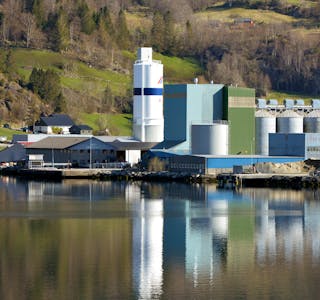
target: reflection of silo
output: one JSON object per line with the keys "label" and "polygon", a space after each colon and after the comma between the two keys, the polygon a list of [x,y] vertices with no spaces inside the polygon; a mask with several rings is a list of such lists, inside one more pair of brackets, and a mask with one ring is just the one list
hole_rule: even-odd
{"label": "reflection of silo", "polygon": [[268,155],[269,151],[269,133],[275,133],[276,131],[276,120],[275,116],[270,113],[266,111],[259,111],[255,113],[256,135],[256,154],[261,155]]}
{"label": "reflection of silo", "polygon": [[229,129],[227,121],[218,121],[213,123],[201,124],[193,124],[191,130],[191,148],[192,154],[218,155],[228,155],[228,135]]}
{"label": "reflection of silo", "polygon": [[320,133],[320,111],[315,110],[311,112],[304,118],[304,132],[309,133]]}
{"label": "reflection of silo", "polygon": [[277,132],[280,133],[303,133],[303,117],[297,113],[293,111],[289,110],[287,110],[277,116]]}

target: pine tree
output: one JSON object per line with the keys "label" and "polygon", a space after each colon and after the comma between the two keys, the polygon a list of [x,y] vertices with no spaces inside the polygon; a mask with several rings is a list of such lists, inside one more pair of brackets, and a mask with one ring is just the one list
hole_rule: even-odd
{"label": "pine tree", "polygon": [[165,27],[164,19],[162,15],[158,12],[156,12],[153,17],[153,23],[151,31],[151,38],[152,46],[156,52],[162,52],[164,51]]}
{"label": "pine tree", "polygon": [[95,27],[95,25],[93,17],[86,2],[84,1],[82,1],[78,8],[78,15],[81,21],[81,31],[89,35],[90,34],[94,31]]}
{"label": "pine tree", "polygon": [[118,23],[117,30],[118,28],[117,40],[118,46],[123,49],[130,49],[131,45],[131,37],[128,29],[127,26],[125,14],[123,10],[120,10],[118,17]]}
{"label": "pine tree", "polygon": [[43,0],[34,0],[33,3],[32,9],[32,13],[33,13],[36,19],[37,25],[39,27],[43,27],[45,24],[45,14],[43,4]]}
{"label": "pine tree", "polygon": [[61,92],[56,98],[55,101],[54,105],[55,105],[54,111],[57,113],[61,113],[66,111],[67,106],[66,104],[66,100],[64,96],[63,96]]}
{"label": "pine tree", "polygon": [[175,34],[174,23],[172,15],[169,10],[167,12],[164,16],[164,38],[165,52],[166,54],[175,55]]}
{"label": "pine tree", "polygon": [[57,38],[58,38],[57,42],[57,46],[58,50],[64,50],[68,47],[69,41],[69,27],[68,20],[67,16],[62,7],[61,7],[58,14],[56,27],[57,29]]}

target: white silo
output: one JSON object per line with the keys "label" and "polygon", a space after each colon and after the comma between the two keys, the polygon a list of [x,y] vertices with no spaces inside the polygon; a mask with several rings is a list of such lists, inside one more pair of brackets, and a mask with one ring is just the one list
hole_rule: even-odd
{"label": "white silo", "polygon": [[269,153],[269,133],[276,133],[276,116],[264,110],[261,110],[256,112],[255,116],[256,134],[255,141],[256,139],[256,154],[261,155],[268,155]]}
{"label": "white silo", "polygon": [[144,48],[138,48],[138,59],[134,65],[134,90],[133,113],[133,133],[135,138],[144,142],[159,142],[163,141],[164,133],[163,102],[163,66],[161,62],[152,60],[152,48]]}
{"label": "white silo", "polygon": [[302,116],[295,112],[291,110],[287,110],[277,116],[277,132],[280,133],[303,133],[303,116]]}
{"label": "white silo", "polygon": [[229,126],[227,121],[214,121],[213,123],[199,124],[192,124],[191,129],[191,148],[192,154],[215,155],[228,155],[229,141]]}
{"label": "white silo", "polygon": [[318,110],[313,110],[315,111],[311,111],[304,119],[304,132],[309,133],[320,133],[320,111]]}

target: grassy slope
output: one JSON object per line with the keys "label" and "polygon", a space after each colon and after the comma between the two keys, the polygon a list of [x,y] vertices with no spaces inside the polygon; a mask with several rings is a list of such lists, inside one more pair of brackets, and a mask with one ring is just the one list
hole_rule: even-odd
{"label": "grassy slope", "polygon": [[[14,134],[23,134],[23,132],[22,131],[18,131],[14,130],[1,127],[0,128],[0,136],[6,136],[7,138],[7,140],[12,140],[13,133]],[[1,125],[2,127],[2,124]]]}
{"label": "grassy slope", "polygon": [[129,136],[131,136],[132,132],[132,115],[128,114],[119,114],[115,115],[109,114],[104,114],[102,115],[97,113],[93,114],[87,114],[83,113],[81,116],[81,120],[86,124],[97,130],[98,126],[99,123],[103,123],[107,129],[108,128],[114,135]]}
{"label": "grassy slope", "polygon": [[[44,50],[15,49],[13,52],[15,63],[15,68],[20,75],[22,75],[27,82],[33,67],[43,68],[44,69],[51,68],[58,72],[61,77],[62,86],[72,89],[79,92],[87,93],[93,96],[98,96],[105,88],[108,83],[115,95],[123,95],[127,89],[132,87],[132,75],[126,75],[106,70],[98,70],[74,59],[66,57],[61,54]],[[203,72],[196,62],[189,59],[182,59],[174,57],[169,57],[154,53],[154,59],[161,60],[164,65],[165,77],[165,82],[184,82],[189,81],[196,75]],[[131,116],[125,115],[102,115],[94,114],[91,116],[84,114],[80,117],[82,123],[90,125],[93,129],[97,131],[99,126],[96,124],[103,122],[117,135],[131,135]],[[136,53],[124,51],[123,55],[131,60],[132,64],[136,58]]]}
{"label": "grassy slope", "polygon": [[302,20],[296,18],[278,13],[272,11],[252,9],[238,8],[223,9],[221,8],[213,8],[215,9],[204,12],[200,12],[195,15],[200,20],[215,20],[226,23],[233,23],[234,19],[243,17],[244,18],[251,18],[254,22],[259,23],[264,23],[268,24],[275,23],[293,23]]}

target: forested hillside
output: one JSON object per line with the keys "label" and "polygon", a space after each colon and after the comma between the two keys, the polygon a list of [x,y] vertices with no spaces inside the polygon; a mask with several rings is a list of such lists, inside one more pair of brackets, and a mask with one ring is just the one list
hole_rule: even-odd
{"label": "forested hillside", "polygon": [[66,112],[77,118],[80,112],[93,113],[131,113],[132,89],[132,67],[137,47],[152,46],[157,53],[156,59],[161,59],[165,65],[165,78],[167,82],[191,82],[193,76],[199,76],[202,82],[208,81],[256,88],[258,96],[264,96],[271,90],[315,96],[320,95],[320,2],[303,0],[229,0],[225,1],[209,0],[4,0],[0,0],[0,44],[1,48],[0,63],[1,78],[0,83],[0,120],[16,119],[31,123],[39,112]]}

